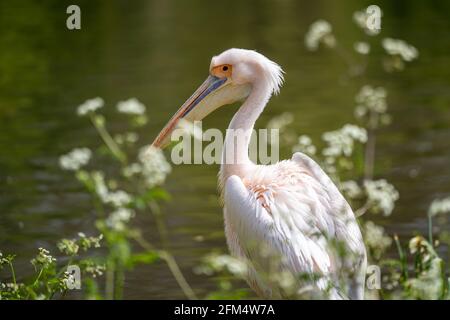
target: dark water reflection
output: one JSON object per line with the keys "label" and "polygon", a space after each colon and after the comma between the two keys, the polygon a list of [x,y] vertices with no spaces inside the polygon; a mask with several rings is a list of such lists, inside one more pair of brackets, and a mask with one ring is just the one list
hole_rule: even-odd
{"label": "dark water reflection", "polygon": [[[18,273],[30,271],[25,259],[31,256],[39,246],[52,247],[57,239],[75,235],[78,231],[91,232],[93,216],[89,197],[71,175],[61,171],[57,165],[58,156],[71,148],[84,145],[94,147],[100,142],[88,122],[75,116],[75,107],[87,98],[103,96],[109,107],[105,111],[112,129],[119,130],[123,127],[122,119],[113,112],[112,106],[120,100],[135,96],[147,105],[151,122],[142,132],[142,144],[149,143],[177,107],[205,77],[211,56],[229,47],[254,48],[279,62],[286,71],[286,83],[280,96],[273,99],[258,124],[264,125],[270,117],[288,111],[295,114],[295,131],[311,135],[317,141],[323,131],[334,129],[353,121],[353,97],[363,82],[359,80],[341,81],[346,67],[333,52],[308,53],[304,48],[303,37],[309,24],[317,18],[325,18],[331,22],[342,45],[349,47],[364,36],[351,20],[352,12],[362,7],[359,1],[298,1],[290,0],[268,1],[158,1],[98,1],[76,1],[82,8],[82,31],[70,33],[65,27],[65,8],[74,1],[0,1],[0,247],[3,252],[18,252],[23,263],[18,266]],[[406,237],[426,230],[425,212],[432,199],[450,194],[450,3],[441,1],[379,1],[384,13],[383,35],[404,39],[419,48],[420,58],[400,74],[386,75],[379,66],[380,49],[373,49],[379,54],[371,62],[370,83],[385,86],[389,92],[389,105],[394,118],[393,125],[380,132],[377,154],[377,175],[385,177],[397,187],[401,196],[394,214],[388,218],[376,218],[388,231]],[[176,166],[166,186],[176,201],[165,206],[174,252],[193,287],[201,294],[213,285],[191,271],[201,257],[213,249],[225,250],[222,216],[216,190],[217,166]],[[126,298],[182,298],[182,294],[163,264],[152,267],[141,267],[127,276]],[[204,122],[204,127],[225,128],[235,109],[231,107],[219,111]],[[151,218],[140,216],[135,222],[147,232],[146,237],[153,239]],[[204,241],[195,241],[201,235]],[[374,45],[379,37],[371,40]]]}

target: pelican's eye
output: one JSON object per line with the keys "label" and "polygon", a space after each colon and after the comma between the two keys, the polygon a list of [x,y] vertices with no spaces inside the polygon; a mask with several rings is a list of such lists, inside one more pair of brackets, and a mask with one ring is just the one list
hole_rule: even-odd
{"label": "pelican's eye", "polygon": [[212,68],[211,73],[213,75],[217,77],[222,78],[227,77],[225,78],[230,78],[232,74],[232,66],[229,64],[222,64],[224,65],[219,65],[215,67]]}

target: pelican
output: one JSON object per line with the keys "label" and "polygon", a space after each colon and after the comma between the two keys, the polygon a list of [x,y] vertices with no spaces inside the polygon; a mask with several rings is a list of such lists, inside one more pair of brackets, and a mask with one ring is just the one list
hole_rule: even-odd
{"label": "pelican", "polygon": [[[284,79],[281,67],[258,52],[251,50],[232,48],[212,58],[207,79],[181,107],[173,116],[151,145],[163,149],[170,141],[170,136],[180,120],[199,121],[221,106],[243,101],[230,123],[225,138],[219,175],[219,187],[223,204],[225,231],[228,246],[232,255],[246,263],[246,282],[260,297],[275,299],[290,297],[305,297],[317,299],[363,299],[366,263],[366,253],[360,230],[352,210],[333,182],[314,160],[299,151],[290,159],[269,165],[257,165],[249,159],[249,145],[252,131],[255,123],[273,94],[278,94]],[[237,140],[233,131],[242,132]]]}

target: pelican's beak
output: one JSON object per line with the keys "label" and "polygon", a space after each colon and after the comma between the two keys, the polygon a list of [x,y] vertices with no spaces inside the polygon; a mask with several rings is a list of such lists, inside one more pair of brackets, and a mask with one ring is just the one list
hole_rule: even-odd
{"label": "pelican's beak", "polygon": [[152,144],[152,146],[163,149],[165,147],[171,142],[171,134],[177,127],[179,120],[182,119],[192,122],[201,120],[218,108],[224,105],[232,103],[247,97],[250,91],[250,85],[233,85],[229,79],[225,77],[221,78],[211,75],[205,80],[205,81],[194,93],[180,108],[172,117],[156,138]]}

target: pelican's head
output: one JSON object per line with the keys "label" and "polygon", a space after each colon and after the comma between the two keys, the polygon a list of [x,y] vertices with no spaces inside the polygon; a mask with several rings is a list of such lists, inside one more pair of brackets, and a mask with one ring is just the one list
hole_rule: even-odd
{"label": "pelican's head", "polygon": [[278,93],[283,80],[282,69],[275,63],[256,51],[241,49],[229,49],[219,55],[212,58],[209,70],[209,76],[205,81],[181,107],[175,114],[159,134],[152,145],[159,148],[163,148],[169,144],[171,134],[177,126],[178,122],[182,119],[192,122],[201,120],[213,111],[222,106],[230,104],[244,99],[248,97],[254,85],[259,84],[264,85],[267,90],[271,93]]}

